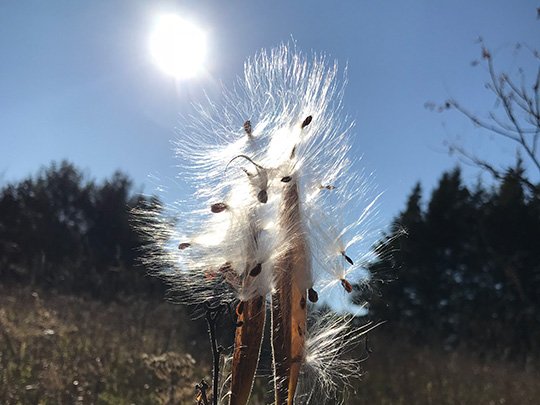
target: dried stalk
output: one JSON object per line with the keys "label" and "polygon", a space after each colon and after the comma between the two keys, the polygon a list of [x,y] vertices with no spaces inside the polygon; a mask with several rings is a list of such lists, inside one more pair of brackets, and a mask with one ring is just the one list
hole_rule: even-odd
{"label": "dried stalk", "polygon": [[296,181],[291,181],[285,185],[283,204],[280,221],[282,226],[291,234],[290,248],[276,264],[276,291],[272,296],[272,342],[274,366],[275,405],[289,404],[293,403],[301,365],[303,360],[304,352],[306,326],[306,290],[305,285],[307,278],[308,266],[307,249],[300,222],[300,214],[298,191]]}
{"label": "dried stalk", "polygon": [[240,303],[237,310],[238,318],[238,324],[235,335],[232,370],[230,405],[242,405],[247,404],[251,391],[258,363],[263,334],[264,328],[266,308],[264,297],[260,296]]}

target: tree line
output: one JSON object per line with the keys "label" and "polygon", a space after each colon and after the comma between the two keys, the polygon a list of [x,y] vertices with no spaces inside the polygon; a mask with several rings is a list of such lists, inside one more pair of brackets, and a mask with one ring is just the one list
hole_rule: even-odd
{"label": "tree line", "polygon": [[163,295],[164,287],[158,279],[147,277],[145,268],[139,262],[140,250],[145,242],[130,224],[130,210],[151,202],[149,198],[133,193],[133,183],[127,175],[118,171],[101,183],[89,179],[71,163],[64,161],[42,169],[36,176],[31,176],[19,182],[4,186],[0,191],[0,279],[3,284],[15,283],[42,287],[63,292],[82,294],[102,299],[112,299],[121,294]]}
{"label": "tree line", "polygon": [[372,297],[371,311],[372,316],[392,322],[417,341],[443,340],[448,347],[467,346],[480,353],[498,351],[505,356],[514,357],[540,353],[540,196],[523,182],[524,170],[519,161],[516,166],[507,170],[500,180],[490,187],[477,184],[471,187],[464,184],[459,168],[443,174],[427,202],[419,183],[414,187],[403,210],[394,220],[390,231],[376,246],[378,259],[370,268],[377,286]]}
{"label": "tree line", "polygon": [[[422,342],[442,341],[449,347],[465,346],[480,353],[498,351],[507,356],[540,353],[540,196],[523,182],[524,170],[519,162],[515,167],[508,169],[500,181],[489,187],[481,184],[470,186],[464,184],[459,168],[444,174],[427,200],[419,183],[414,187],[403,210],[393,221],[389,231],[374,247],[378,259],[370,266],[373,287],[369,296],[359,297],[370,302],[370,317],[391,322],[392,329],[398,328],[410,338]],[[86,295],[105,300],[115,299],[120,295],[130,295],[163,297],[167,288],[157,277],[149,277],[142,260],[146,237],[134,230],[132,211],[143,206],[159,206],[157,199],[133,193],[133,184],[127,175],[118,172],[100,183],[88,179],[72,163],[62,162],[43,169],[37,175],[3,187],[0,191],[0,280],[2,284],[31,285],[66,293]]]}

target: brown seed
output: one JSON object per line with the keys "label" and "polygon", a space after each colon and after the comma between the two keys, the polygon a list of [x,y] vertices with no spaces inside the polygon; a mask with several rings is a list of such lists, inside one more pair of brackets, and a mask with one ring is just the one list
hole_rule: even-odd
{"label": "brown seed", "polygon": [[291,181],[292,177],[290,176],[286,176],[282,178],[281,181],[282,182],[287,183]]}
{"label": "brown seed", "polygon": [[307,117],[306,117],[301,126],[302,129],[309,125],[310,124],[312,120],[312,116],[310,115]]}
{"label": "brown seed", "polygon": [[181,250],[183,250],[191,246],[191,244],[187,242],[182,242],[184,243],[180,243],[178,247]]}
{"label": "brown seed", "polygon": [[261,263],[259,263],[250,271],[249,275],[252,277],[254,277],[260,274],[262,269],[262,267]]}
{"label": "brown seed", "polygon": [[241,300],[237,306],[236,311],[236,313],[239,317],[243,312],[244,304],[243,300],[242,302]]}
{"label": "brown seed", "polygon": [[353,287],[350,282],[349,282],[345,279],[341,279],[341,283],[343,287],[346,291],[347,293],[351,293],[353,289]]}
{"label": "brown seed", "polygon": [[266,203],[268,200],[268,195],[266,190],[262,190],[258,193],[257,197],[259,202],[264,203]]}
{"label": "brown seed", "polygon": [[305,296],[302,296],[300,301],[300,305],[301,309],[305,309],[306,305],[306,300]]}
{"label": "brown seed", "polygon": [[315,303],[318,301],[318,293],[312,288],[311,287],[308,291],[308,298],[310,302]]}
{"label": "brown seed", "polygon": [[220,213],[227,209],[228,208],[226,204],[221,202],[222,203],[216,203],[212,204],[211,208],[211,212],[216,213]]}
{"label": "brown seed", "polygon": [[245,131],[248,136],[252,136],[252,128],[250,120],[246,120],[243,125],[243,127]]}

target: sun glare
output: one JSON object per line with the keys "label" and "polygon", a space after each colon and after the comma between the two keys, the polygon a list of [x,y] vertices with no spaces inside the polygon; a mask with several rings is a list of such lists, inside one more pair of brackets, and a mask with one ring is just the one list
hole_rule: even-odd
{"label": "sun glare", "polygon": [[169,14],[159,17],[153,32],[150,37],[150,51],[156,65],[165,73],[179,79],[185,79],[194,77],[200,72],[203,66],[206,53],[206,37],[204,32],[200,28],[176,15]]}

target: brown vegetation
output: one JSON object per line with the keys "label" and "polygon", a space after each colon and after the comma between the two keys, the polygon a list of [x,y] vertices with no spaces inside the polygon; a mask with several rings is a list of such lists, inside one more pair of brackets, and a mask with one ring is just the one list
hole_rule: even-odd
{"label": "brown vegetation", "polygon": [[[74,297],[32,292],[28,289],[7,289],[0,286],[0,404],[189,404],[195,401],[195,384],[203,377],[210,377],[209,348],[203,320],[190,322],[184,308],[158,301],[129,299],[108,304]],[[434,345],[419,347],[399,337],[388,337],[393,327],[386,323],[370,335],[371,357],[364,363],[366,372],[359,381],[354,382],[356,393],[350,396],[348,404],[533,404],[540,395],[538,365],[529,365],[525,370],[503,362],[480,360],[470,353],[457,351],[448,352]],[[264,382],[259,382],[257,391],[264,391]]]}
{"label": "brown vegetation", "polygon": [[18,290],[8,290],[0,287],[0,403],[5,404],[168,404],[189,403],[194,395],[194,385],[200,373],[207,374],[207,368],[199,366],[187,352],[194,352],[190,338],[192,325],[185,323],[186,315],[181,307],[163,303],[131,299],[121,303],[103,303],[72,297],[38,293],[26,289]]}

